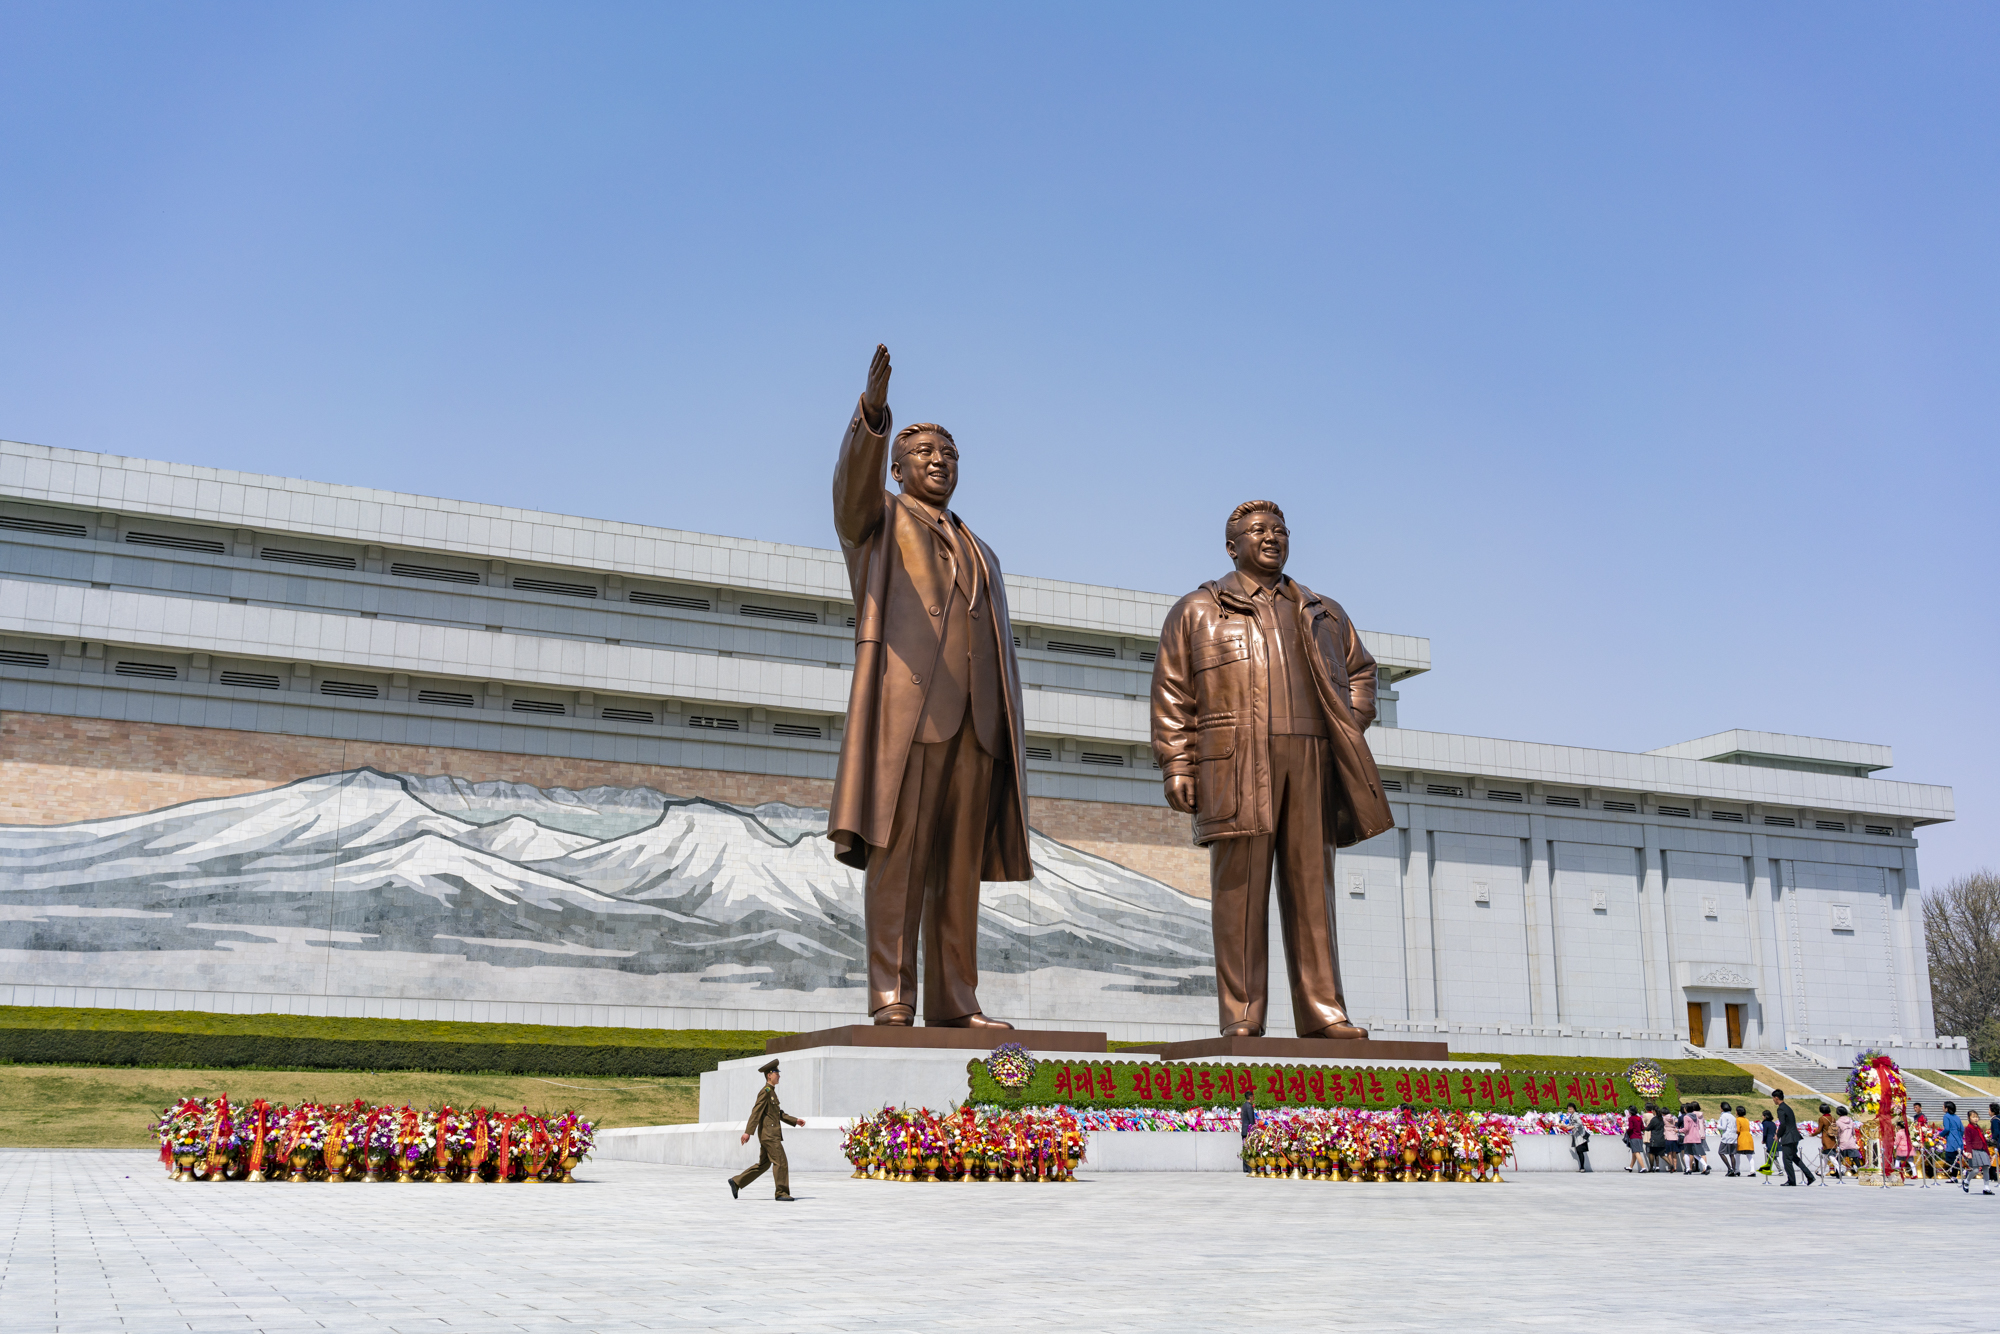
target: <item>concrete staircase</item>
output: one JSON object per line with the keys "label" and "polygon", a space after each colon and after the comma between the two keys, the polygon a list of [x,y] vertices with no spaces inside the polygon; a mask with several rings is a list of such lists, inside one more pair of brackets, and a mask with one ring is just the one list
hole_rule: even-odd
{"label": "concrete staircase", "polygon": [[[1779,1052],[1739,1053],[1742,1057],[1767,1066],[1787,1078],[1823,1094],[1832,1104],[1842,1105],[1846,1098],[1847,1068],[1831,1068],[1791,1051]],[[1924,1103],[1934,1118],[1940,1104],[1948,1099],[1964,1103],[1967,1099],[1965,1094],[1944,1090],[1905,1069],[1902,1074],[1910,1098]]]}

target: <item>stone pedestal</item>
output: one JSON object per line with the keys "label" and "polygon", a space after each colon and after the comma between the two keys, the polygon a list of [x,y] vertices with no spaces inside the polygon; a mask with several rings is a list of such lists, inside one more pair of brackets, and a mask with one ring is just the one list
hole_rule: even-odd
{"label": "stone pedestal", "polygon": [[807,1033],[798,1033],[767,1040],[766,1052],[773,1055],[827,1047],[914,1050],[947,1050],[986,1053],[1003,1044],[1016,1043],[1033,1052],[1100,1053],[1107,1051],[1107,1035],[1102,1032],[1051,1030],[929,1027],[858,1024]]}
{"label": "stone pedestal", "polygon": [[1272,1037],[1217,1037],[1128,1048],[1116,1054],[1116,1058],[1129,1059],[1146,1055],[1169,1061],[1257,1062],[1295,1064],[1428,1066],[1449,1064],[1454,1068],[1498,1068],[1490,1063],[1451,1062],[1447,1043],[1372,1039],[1336,1040]]}
{"label": "stone pedestal", "polygon": [[[973,1044],[960,1036],[971,1030],[880,1028],[870,1025],[829,1031],[867,1036],[888,1033],[902,1036],[869,1045],[820,1045],[781,1054],[779,1101],[786,1112],[801,1117],[845,1119],[872,1114],[886,1105],[927,1106],[940,1112],[969,1096],[968,1061],[984,1057],[997,1043],[991,1037]],[[759,1069],[769,1057],[748,1057],[721,1062],[716,1070],[701,1075],[700,1116],[702,1123],[737,1122],[739,1129],[764,1081]],[[1104,1053],[1102,1034],[1024,1032],[1000,1035],[1000,1041],[1020,1040],[1037,1060],[1072,1060],[1080,1052]],[[951,1035],[945,1042],[920,1045],[909,1038],[925,1035]],[[1073,1045],[1053,1047],[1038,1046],[1039,1038],[1074,1039]],[[1080,1044],[1094,1037],[1095,1048]]]}

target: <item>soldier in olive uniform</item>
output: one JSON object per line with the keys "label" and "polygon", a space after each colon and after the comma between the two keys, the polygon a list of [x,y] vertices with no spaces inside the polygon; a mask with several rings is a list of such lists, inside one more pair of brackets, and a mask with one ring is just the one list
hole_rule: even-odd
{"label": "soldier in olive uniform", "polygon": [[779,1061],[775,1059],[760,1068],[765,1077],[765,1086],[759,1090],[740,1142],[747,1144],[754,1133],[760,1143],[760,1158],[756,1165],[729,1179],[733,1199],[767,1169],[773,1169],[777,1201],[789,1202],[794,1199],[789,1190],[788,1165],[782,1142],[781,1123],[803,1127],[803,1120],[784,1113],[778,1102]]}

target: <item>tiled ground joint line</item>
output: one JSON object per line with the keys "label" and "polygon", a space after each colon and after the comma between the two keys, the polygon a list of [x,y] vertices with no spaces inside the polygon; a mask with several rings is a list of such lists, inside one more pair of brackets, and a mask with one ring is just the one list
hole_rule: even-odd
{"label": "tiled ground joint line", "polygon": [[[972,1329],[1010,1327],[1025,1309],[1039,1322],[1093,1330],[1238,1327],[1424,1329],[1528,1321],[1556,1329],[1672,1316],[1677,1332],[1743,1327],[1745,1320],[1810,1312],[1816,1328],[1988,1329],[2000,1283],[1953,1257],[2000,1230],[2000,1201],[1941,1190],[1783,1190],[1750,1182],[1563,1175],[1519,1178],[1503,1186],[1380,1186],[1248,1181],[1228,1174],[1100,1177],[1071,1186],[901,1185],[801,1176],[802,1203],[783,1207],[756,1193],[731,1202],[717,1172],[617,1163],[593,1165],[577,1187],[171,1184],[151,1156],[0,1152],[0,1216],[9,1219],[0,1283],[9,1329],[157,1331],[161,1329],[728,1330]],[[1828,1263],[1828,1238],[1894,1237],[1898,1272]]]}

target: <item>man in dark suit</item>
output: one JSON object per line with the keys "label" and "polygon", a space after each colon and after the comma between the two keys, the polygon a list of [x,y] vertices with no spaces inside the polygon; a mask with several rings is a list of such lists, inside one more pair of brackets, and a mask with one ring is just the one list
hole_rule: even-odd
{"label": "man in dark suit", "polygon": [[[838,861],[866,872],[864,907],[868,953],[869,1010],[876,1024],[907,1026],[915,1021],[920,924],[924,958],[923,1006],[926,1025],[1007,1029],[1012,1025],[984,1016],[978,1001],[977,919],[980,881],[1030,881],[1020,681],[1002,574],[994,553],[947,507],[958,482],[958,449],[948,430],[930,422],[909,426],[890,439],[889,353],[878,345],[864,391],[843,439],[833,485],[835,523],[856,605],[855,670],[828,825]],[[884,489],[885,464],[901,494]]]}
{"label": "man in dark suit", "polygon": [[759,1140],[760,1156],[757,1164],[728,1180],[733,1199],[767,1169],[773,1170],[777,1201],[791,1202],[795,1199],[789,1192],[788,1161],[782,1142],[782,1125],[804,1126],[803,1120],[783,1112],[777,1097],[777,1087],[780,1079],[779,1060],[774,1059],[759,1068],[766,1081],[757,1096],[739,1143],[747,1144],[754,1134]]}
{"label": "man in dark suit", "polygon": [[1794,1169],[1805,1174],[1807,1185],[1815,1184],[1816,1177],[1799,1157],[1800,1132],[1794,1111],[1786,1100],[1782,1089],[1773,1089],[1772,1098],[1776,1105],[1778,1128],[1777,1142],[1782,1153],[1786,1177],[1785,1186],[1795,1186]]}

